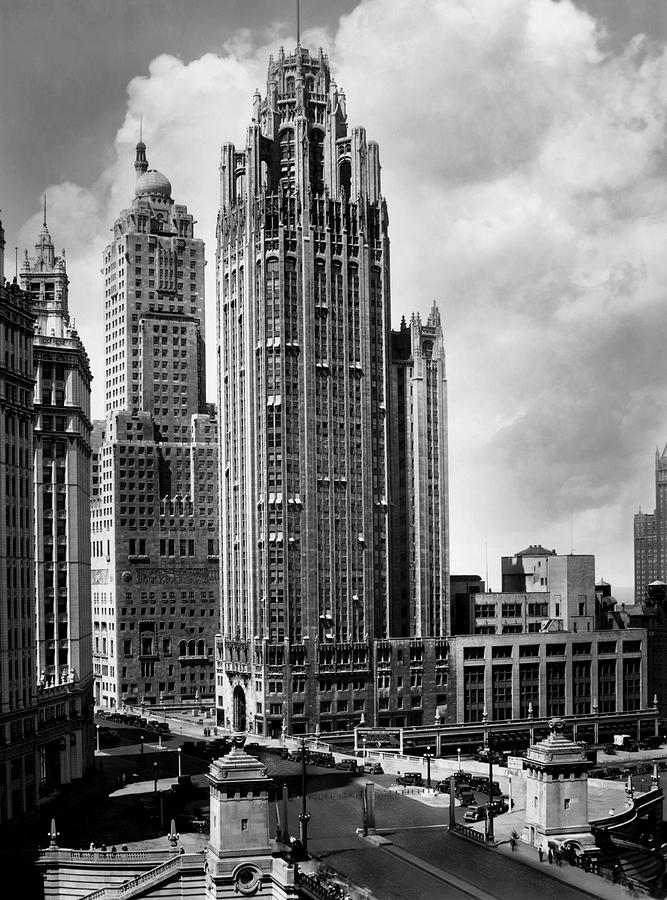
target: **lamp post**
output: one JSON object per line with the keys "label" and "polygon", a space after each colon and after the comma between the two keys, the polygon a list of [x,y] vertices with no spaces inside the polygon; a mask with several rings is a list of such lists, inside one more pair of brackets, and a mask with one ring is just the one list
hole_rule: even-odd
{"label": "lamp post", "polygon": [[427,751],[424,755],[424,759],[426,760],[427,768],[427,790],[431,791],[431,760],[433,759],[433,755],[430,751],[430,746],[427,746]]}
{"label": "lamp post", "polygon": [[461,749],[459,746],[457,749],[458,770],[460,773],[461,771]]}
{"label": "lamp post", "polygon": [[494,841],[494,831],[492,806],[493,798],[493,765],[492,742],[491,734],[489,732],[487,742],[489,757],[489,803],[487,807],[487,841]]}
{"label": "lamp post", "polygon": [[308,847],[308,823],[310,816],[307,811],[307,778],[305,738],[303,738],[301,744],[302,778],[302,811],[299,816],[300,824],[300,838],[303,848],[304,855],[307,855]]}
{"label": "lamp post", "polygon": [[158,778],[158,774],[157,767],[158,765],[156,761],[153,763],[154,775],[154,792],[156,796],[157,794]]}
{"label": "lamp post", "polygon": [[362,739],[363,749],[363,758],[365,764],[366,758],[366,746],[367,740],[364,736]]}
{"label": "lamp post", "polygon": [[96,725],[96,753],[100,753],[100,724]]}
{"label": "lamp post", "polygon": [[143,764],[144,758],[144,736],[140,734],[140,759],[142,764]]}
{"label": "lamp post", "polygon": [[182,754],[182,749],[180,746],[177,748],[178,768],[178,776],[181,777],[182,773],[182,764],[181,760]]}

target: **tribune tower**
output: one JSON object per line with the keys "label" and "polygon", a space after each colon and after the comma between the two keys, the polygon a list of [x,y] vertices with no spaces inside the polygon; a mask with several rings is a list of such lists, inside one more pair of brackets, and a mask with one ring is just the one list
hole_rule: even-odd
{"label": "tribune tower", "polygon": [[[379,150],[362,128],[348,128],[345,96],[331,76],[327,56],[300,47],[270,59],[265,97],[256,92],[244,150],[225,143],[221,154],[217,265],[218,373],[220,436],[222,632],[218,648],[217,706],[220,721],[266,734],[345,728],[374,717],[377,701],[372,673],[375,643],[402,634],[407,637],[443,634],[447,616],[421,617],[391,600],[390,532],[391,528],[390,393],[391,346],[388,217],[380,186]],[[444,567],[437,602],[447,594]],[[441,425],[438,440],[447,451]]]}
{"label": "tribune tower", "polygon": [[[221,158],[221,207],[218,230],[219,405],[221,412],[221,548],[223,588],[223,652],[226,672],[220,695],[228,716],[233,708],[237,722],[247,714],[274,733],[284,714],[314,728],[318,708],[312,676],[316,656],[346,656],[362,673],[368,669],[369,639],[389,632],[387,534],[388,484],[386,395],[389,341],[389,248],[386,205],[381,195],[378,148],[360,127],[348,130],[345,95],[335,85],[324,53],[314,56],[299,46],[293,54],[270,58],[266,97],[255,94],[252,120],[243,152],[226,143]],[[268,683],[264,676],[269,669],[281,675]]]}

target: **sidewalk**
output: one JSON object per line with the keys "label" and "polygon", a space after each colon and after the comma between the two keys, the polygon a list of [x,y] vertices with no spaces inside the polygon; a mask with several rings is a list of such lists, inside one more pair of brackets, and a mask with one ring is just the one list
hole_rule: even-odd
{"label": "sidewalk", "polygon": [[[513,831],[522,833],[526,811],[522,808],[517,808],[494,818],[495,844],[482,845],[490,852],[500,853],[518,864],[534,868],[566,885],[570,885],[601,900],[627,900],[630,895],[625,887],[613,883],[601,877],[572,866],[565,862],[560,866],[549,864],[546,854],[541,862],[536,848],[520,840],[516,843],[516,850],[512,852],[510,840]],[[445,810],[449,810],[449,795],[416,791],[407,795],[414,800],[428,806]],[[485,833],[485,821],[468,825],[481,834]],[[612,789],[619,793],[619,801],[624,794],[623,784],[612,784]],[[599,803],[608,804],[608,793],[604,798],[595,796],[594,807]],[[459,840],[468,840],[461,835]],[[449,823],[447,817],[442,824]],[[394,790],[392,785],[388,790]]]}
{"label": "sidewalk", "polygon": [[629,891],[621,885],[615,884],[599,876],[584,871],[565,862],[560,867],[554,863],[549,864],[546,855],[541,863],[537,850],[532,846],[519,841],[516,851],[512,852],[509,840],[493,846],[487,846],[490,852],[500,853],[518,864],[536,869],[566,885],[570,885],[578,890],[589,893],[593,897],[603,900],[627,900],[630,895]]}

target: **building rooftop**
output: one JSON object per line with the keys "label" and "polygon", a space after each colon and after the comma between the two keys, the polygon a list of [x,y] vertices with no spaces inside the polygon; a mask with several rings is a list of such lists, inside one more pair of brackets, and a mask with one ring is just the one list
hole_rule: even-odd
{"label": "building rooftop", "polygon": [[555,549],[549,550],[540,545],[530,545],[530,546],[514,555],[517,557],[523,557],[542,556],[557,555]]}

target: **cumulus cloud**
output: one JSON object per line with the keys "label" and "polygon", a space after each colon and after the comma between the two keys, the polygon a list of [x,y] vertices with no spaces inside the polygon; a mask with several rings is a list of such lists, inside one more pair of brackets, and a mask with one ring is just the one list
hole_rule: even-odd
{"label": "cumulus cloud", "polygon": [[[452,570],[482,571],[486,541],[494,586],[498,557],[536,541],[568,551],[572,515],[576,522],[575,549],[598,556],[598,573],[625,585],[632,579],[632,511],[640,503],[649,508],[653,446],[667,437],[666,369],[662,344],[667,264],[663,248],[667,203],[665,144],[666,49],[639,35],[619,52],[612,52],[597,21],[567,0],[363,0],[330,37],[317,31],[303,36],[303,45],[328,49],[337,82],[347,93],[349,118],[379,142],[391,222],[393,320],[439,300],[448,332],[450,395]],[[150,164],[169,176],[176,197],[194,212],[208,249],[209,340],[214,333],[213,268],[219,146],[228,139],[242,145],[256,86],[263,92],[268,53],[294,43],[283,35],[240,32],[221,51],[186,64],[171,56],[158,56],[128,87],[127,113],[105,170],[90,190],[68,184],[52,188],[55,241],[68,243],[73,309],[89,347],[100,346],[103,318],[99,255],[114,217],[132,197],[132,157],[141,113]],[[96,389],[101,398],[102,371],[98,361]]]}

